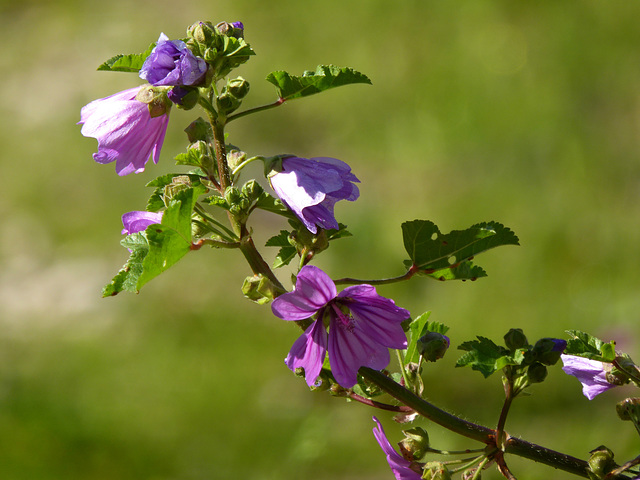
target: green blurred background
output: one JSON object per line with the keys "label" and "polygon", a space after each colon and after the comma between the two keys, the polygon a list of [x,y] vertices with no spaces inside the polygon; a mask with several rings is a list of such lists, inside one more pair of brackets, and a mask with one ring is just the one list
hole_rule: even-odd
{"label": "green blurred background", "polygon": [[[454,346],[481,333],[499,341],[509,327],[523,327],[531,342],[543,336],[564,337],[564,330],[575,327],[618,342],[621,348],[638,357],[640,206],[640,2],[591,0],[576,2],[327,0],[323,2],[285,1],[11,1],[0,1],[2,57],[0,243],[0,479],[57,479],[388,479],[392,476],[372,434],[371,409],[323,394],[312,394],[282,363],[298,331],[242,297],[239,288],[248,271],[239,253],[204,249],[191,255],[136,294],[100,299],[100,291],[128,257],[120,245],[121,213],[144,208],[149,191],[143,184],[172,169],[172,158],[186,147],[183,130],[195,114],[174,109],[160,163],[142,174],[119,178],[112,167],[93,163],[96,140],[80,136],[79,109],[88,102],[141,83],[134,74],[96,72],[97,65],[115,54],[141,52],[163,32],[176,39],[196,20],[244,21],[246,37],[258,55],[237,71],[253,84],[246,107],[276,100],[273,87],[262,79],[271,71],[281,69],[297,74],[322,62],[353,67],[369,75],[374,86],[351,86],[287,104],[276,110],[232,123],[229,140],[251,154],[295,153],[301,156],[334,156],[349,162],[362,183],[359,202],[338,204],[337,214],[355,236],[335,243],[316,263],[333,276],[383,277],[403,273],[402,220],[431,219],[445,232],[490,219],[505,223],[519,235],[522,247],[504,247],[477,258],[490,276],[477,282],[445,283],[423,280],[378,289],[415,314],[431,309],[432,319],[448,324]],[[588,402],[581,394],[579,383],[556,366],[546,382],[515,403],[506,429],[515,435],[582,458],[603,442],[623,461],[636,456],[640,443],[632,426],[617,421],[613,404],[634,391],[623,387]],[[426,369],[428,399],[490,427],[496,424],[503,396],[498,375],[483,380],[475,371],[453,368],[458,353],[453,347],[442,362]],[[569,478],[549,468],[511,458],[511,468],[519,479]],[[438,449],[475,448],[473,444],[423,422]],[[262,240],[283,226],[264,214],[252,223]],[[393,443],[401,438],[388,413],[379,414]]]}

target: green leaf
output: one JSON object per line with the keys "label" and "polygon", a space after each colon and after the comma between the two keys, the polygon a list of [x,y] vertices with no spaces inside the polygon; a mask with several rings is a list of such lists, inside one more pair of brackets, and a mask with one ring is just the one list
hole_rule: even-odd
{"label": "green leaf", "polygon": [[281,230],[279,234],[268,239],[265,246],[281,247],[273,263],[273,268],[279,268],[289,264],[295,257],[297,253],[296,248],[289,243],[289,232],[285,230]]}
{"label": "green leaf", "polygon": [[339,229],[331,229],[326,231],[327,237],[330,241],[338,239],[352,236],[352,234],[346,229],[346,225],[339,223]]}
{"label": "green leaf", "polygon": [[276,86],[279,97],[284,100],[289,100],[309,96],[333,88],[345,85],[361,83],[366,84],[371,84],[370,80],[367,76],[348,67],[339,67],[332,65],[319,65],[315,72],[306,72],[301,76],[295,76],[283,71],[276,71],[271,73],[267,76],[266,80]]}
{"label": "green leaf", "polygon": [[569,355],[574,355],[596,360],[607,362],[611,362],[616,358],[615,347],[615,342],[613,341],[606,343],[600,339],[589,334],[578,330],[567,330],[566,332],[572,337],[567,341],[567,345],[563,353]]}
{"label": "green leaf", "polygon": [[497,345],[489,339],[485,337],[478,336],[476,340],[465,342],[457,348],[467,352],[460,357],[456,363],[456,367],[469,366],[474,370],[480,371],[483,375],[486,378],[496,371],[510,364],[518,364],[509,357],[509,351],[505,348]]}
{"label": "green leaf", "polygon": [[278,235],[269,238],[265,244],[265,246],[271,246],[278,247],[291,246],[291,245],[288,239],[289,237],[289,232],[285,230],[281,230]]}
{"label": "green leaf", "polygon": [[255,203],[255,207],[269,212],[278,214],[287,217],[293,216],[293,213],[283,204],[281,200],[273,196],[266,192],[262,192]]}
{"label": "green leaf", "polygon": [[429,332],[439,333],[444,335],[449,329],[449,327],[439,322],[429,322],[428,319],[431,313],[432,312],[425,312],[412,321],[409,325],[409,330],[410,332],[408,344],[404,358],[405,364],[412,362],[418,362],[419,358],[419,353],[417,350],[417,341]]}
{"label": "green leaf", "polygon": [[149,245],[144,233],[140,232],[126,236],[120,243],[131,251],[129,260],[112,280],[112,282],[104,287],[102,292],[104,297],[112,296],[116,295],[122,291],[139,292],[136,286],[143,269],[142,264],[149,250]]}
{"label": "green leaf", "polygon": [[150,45],[146,51],[140,54],[132,54],[126,55],[120,54],[111,58],[99,66],[97,70],[100,71],[110,71],[133,72],[137,72],[140,70],[146,59],[150,54],[156,44],[155,42]]}
{"label": "green leaf", "polygon": [[160,225],[151,226],[145,231],[149,245],[149,251],[143,262],[143,271],[138,280],[136,286],[138,290],[147,283],[173,265],[191,250],[192,243],[191,230],[191,215],[195,204],[200,194],[205,191],[205,187],[201,185],[197,187],[191,187],[177,193],[170,201],[165,211]]}
{"label": "green leaf", "polygon": [[[483,269],[472,265],[469,261],[476,255],[492,248],[503,245],[519,245],[518,237],[509,229],[498,222],[487,222],[476,224],[465,230],[457,230],[443,235],[433,222],[422,220],[414,220],[402,224],[404,246],[410,258],[410,262],[404,262],[418,268],[422,274],[432,276],[439,279],[474,279],[487,274]],[[452,270],[446,274],[444,270]]]}

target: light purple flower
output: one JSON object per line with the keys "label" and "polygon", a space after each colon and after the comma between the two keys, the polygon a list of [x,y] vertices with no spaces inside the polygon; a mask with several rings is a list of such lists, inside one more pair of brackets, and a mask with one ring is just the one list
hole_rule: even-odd
{"label": "light purple flower", "polygon": [[140,77],[155,86],[190,86],[199,84],[204,79],[207,68],[207,64],[204,59],[194,56],[185,43],[180,40],[170,40],[165,34],[161,33],[156,45],[145,61],[139,73]]}
{"label": "light purple flower", "polygon": [[95,161],[102,164],[116,162],[116,172],[122,176],[132,173],[139,173],[143,171],[148,160],[151,155],[155,164],[158,162],[169,119],[168,112],[152,118],[149,111],[149,105],[135,99],[141,87],[137,87],[114,94],[108,97],[96,100],[83,107],[81,111],[81,119],[78,123],[83,125],[81,131],[82,135],[98,139],[98,152],[92,155]]}
{"label": "light purple flower", "polygon": [[124,227],[121,233],[129,235],[135,233],[146,230],[149,225],[161,223],[163,212],[134,211],[123,214],[122,216],[122,222]]}
{"label": "light purple flower", "polygon": [[561,357],[563,364],[562,370],[568,374],[576,377],[581,383],[583,387],[583,394],[591,401],[595,396],[617,386],[608,382],[606,376],[605,363],[577,356],[563,354]]}
{"label": "light purple flower", "polygon": [[374,435],[384,453],[386,454],[387,460],[396,480],[419,480],[423,477],[411,468],[411,463],[399,454],[392,446],[386,436],[383,428],[378,419],[374,415],[373,419],[377,425],[373,430]]}
{"label": "light purple flower", "polygon": [[[293,321],[307,319],[317,314],[316,320],[294,343],[284,363],[292,370],[300,367],[304,368],[306,381],[309,386],[314,384],[321,370],[327,350],[333,375],[338,383],[345,388],[351,388],[357,381],[357,371],[362,365],[378,370],[385,368],[390,360],[388,348],[403,349],[407,346],[406,336],[400,323],[410,317],[410,312],[395,305],[392,300],[379,296],[372,285],[360,285],[348,287],[338,294],[334,283],[326,273],[314,266],[305,266],[299,272],[294,291],[279,296],[272,304],[272,312],[281,319]],[[325,320],[328,324],[329,332],[325,328]]]}
{"label": "light purple flower", "polygon": [[316,157],[309,159],[294,157],[282,159],[282,171],[277,173],[270,177],[271,185],[279,197],[296,215],[300,219],[310,232],[317,233],[317,226],[326,229],[338,229],[339,225],[334,216],[334,206],[337,201],[344,200],[355,201],[359,196],[359,190],[353,182],[360,182],[347,164],[335,158],[323,157]]}

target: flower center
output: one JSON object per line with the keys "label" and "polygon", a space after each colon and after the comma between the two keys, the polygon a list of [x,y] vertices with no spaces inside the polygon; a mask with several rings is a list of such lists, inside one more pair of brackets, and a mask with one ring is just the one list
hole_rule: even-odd
{"label": "flower center", "polygon": [[344,329],[345,328],[348,332],[353,332],[355,324],[351,316],[350,312],[346,306],[337,304],[336,302],[332,302],[331,307],[336,317]]}

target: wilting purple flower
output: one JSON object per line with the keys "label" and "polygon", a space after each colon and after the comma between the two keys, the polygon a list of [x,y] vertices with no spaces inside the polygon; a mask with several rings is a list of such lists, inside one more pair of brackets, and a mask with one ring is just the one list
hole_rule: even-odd
{"label": "wilting purple flower", "polygon": [[123,214],[122,216],[122,222],[124,227],[121,233],[129,235],[135,233],[146,230],[149,225],[161,223],[163,212],[134,211]]}
{"label": "wilting purple flower", "polygon": [[202,81],[208,68],[204,59],[194,56],[185,43],[180,40],[169,40],[165,34],[161,33],[156,45],[145,61],[138,76],[155,86],[169,86],[196,85]]}
{"label": "wilting purple flower", "polygon": [[563,364],[562,370],[568,374],[576,377],[581,383],[583,387],[583,393],[590,401],[596,396],[616,386],[608,382],[606,376],[605,363],[577,356],[563,354],[561,357]]}
{"label": "wilting purple flower", "polygon": [[384,453],[386,454],[387,460],[396,480],[419,480],[423,477],[411,468],[411,463],[399,454],[392,446],[386,436],[383,428],[378,419],[374,415],[373,419],[377,425],[373,430],[374,435]]}
{"label": "wilting purple flower", "polygon": [[[326,273],[314,266],[305,266],[299,272],[294,291],[281,295],[273,301],[272,310],[275,315],[285,320],[303,320],[317,314],[316,320],[294,343],[284,363],[292,370],[300,367],[304,368],[306,381],[309,386],[313,385],[320,373],[325,356],[328,350],[332,372],[337,382],[345,388],[351,388],[357,381],[357,371],[362,365],[378,370],[386,367],[390,360],[388,348],[404,349],[407,345],[406,336],[400,323],[410,317],[410,312],[395,305],[392,300],[379,296],[372,285],[360,285],[348,287],[338,294],[334,283]],[[328,323],[329,333],[325,327],[325,319]]]}
{"label": "wilting purple flower", "polygon": [[271,176],[270,181],[273,188],[282,201],[291,209],[304,224],[311,233],[317,233],[317,226],[326,229],[338,229],[339,227],[334,215],[334,206],[336,202],[343,199],[353,201],[359,197],[359,190],[353,182],[360,182],[347,164],[335,158],[323,157],[316,157],[309,159],[294,157],[282,159],[282,171]]}
{"label": "wilting purple flower", "polygon": [[98,139],[98,152],[92,155],[95,161],[102,164],[116,162],[116,172],[121,176],[133,173],[139,173],[143,171],[148,160],[151,155],[155,164],[158,162],[169,119],[168,112],[152,118],[150,114],[148,104],[139,101],[135,98],[141,87],[136,87],[118,93],[108,97],[96,100],[83,107],[79,124],[83,124],[81,131],[82,135]]}

